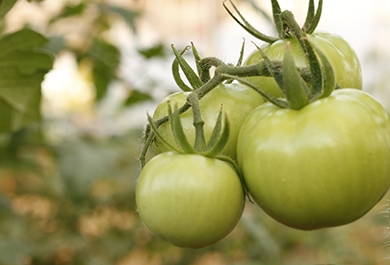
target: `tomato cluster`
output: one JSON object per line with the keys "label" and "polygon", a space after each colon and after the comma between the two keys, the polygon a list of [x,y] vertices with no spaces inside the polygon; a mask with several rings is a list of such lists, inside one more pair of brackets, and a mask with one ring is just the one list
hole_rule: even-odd
{"label": "tomato cluster", "polygon": [[[243,212],[246,196],[250,196],[258,206],[276,220],[290,227],[303,230],[310,230],[344,225],[355,221],[372,209],[385,194],[390,186],[390,117],[378,101],[362,90],[362,78],[359,60],[350,45],[338,35],[314,32],[321,13],[322,0],[315,13],[314,2],[310,0],[308,15],[304,26],[300,29],[288,11],[282,12],[276,0],[272,0],[275,24],[279,34],[278,38],[268,37],[254,30],[231,3],[244,22],[240,21],[225,7],[237,22],[255,36],[269,43],[264,47],[258,48],[244,60],[244,65],[232,66],[212,57],[200,58],[194,49],[197,64],[198,76],[188,65],[181,55],[174,49],[176,55],[173,70],[178,64],[184,72],[192,87],[185,86],[180,78],[176,78],[178,84],[184,91],[171,94],[158,105],[148,127],[143,156],[150,146],[155,156],[143,166],[137,185],[136,200],[140,217],[151,232],[177,246],[195,248],[208,246],[221,240],[234,229]],[[209,69],[215,67],[214,76],[210,77]]]}

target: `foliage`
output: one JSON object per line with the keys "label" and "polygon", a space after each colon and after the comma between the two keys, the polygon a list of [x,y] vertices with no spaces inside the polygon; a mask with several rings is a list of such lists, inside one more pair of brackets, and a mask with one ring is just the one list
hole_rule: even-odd
{"label": "foliage", "polygon": [[[53,14],[44,28],[34,29],[30,24],[15,32],[0,35],[0,210],[0,265],[105,264],[125,265],[202,264],[224,265],[321,264],[386,264],[388,255],[389,206],[384,203],[380,204],[361,220],[348,226],[308,233],[287,228],[275,222],[251,204],[247,204],[242,219],[231,235],[216,245],[200,250],[178,249],[153,236],[140,221],[135,208],[134,193],[136,179],[139,174],[139,162],[134,158],[139,156],[141,131],[137,126],[125,132],[100,134],[101,118],[90,131],[71,122],[80,117],[63,116],[54,121],[41,112],[42,97],[39,85],[51,67],[54,59],[66,52],[74,54],[80,67],[87,66],[94,87],[95,97],[94,105],[96,109],[107,97],[114,82],[128,88],[126,98],[120,102],[120,109],[130,109],[153,99],[152,90],[138,88],[135,81],[124,78],[120,71],[125,56],[115,39],[107,37],[108,33],[119,20],[127,25],[129,35],[139,33],[137,22],[142,15],[139,10],[110,5],[107,1],[80,0],[75,4],[65,4],[59,13]],[[165,44],[156,43],[147,47],[136,47],[138,54],[146,60],[167,59]],[[4,17],[17,1],[13,0],[0,0],[0,18]],[[77,31],[74,20],[89,29],[79,34],[77,42],[73,42],[69,36]],[[72,32],[57,31],[58,27],[72,23]],[[45,0],[19,0],[40,6]],[[60,135],[54,135],[50,128],[54,124],[58,125]],[[4,105],[4,99],[11,104]]]}

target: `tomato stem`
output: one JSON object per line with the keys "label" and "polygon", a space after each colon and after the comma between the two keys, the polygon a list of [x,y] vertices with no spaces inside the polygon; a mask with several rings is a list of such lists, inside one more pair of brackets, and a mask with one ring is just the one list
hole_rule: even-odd
{"label": "tomato stem", "polygon": [[[248,66],[235,66],[227,64],[217,58],[213,57],[199,58],[197,54],[195,57],[200,74],[201,86],[193,90],[188,87],[191,91],[191,97],[195,97],[199,101],[208,93],[217,86],[229,79],[239,79],[240,77],[261,76],[273,76],[281,72],[283,66],[281,61],[273,61],[273,68],[271,69],[266,65],[266,60],[263,60],[255,64]],[[144,136],[144,146],[140,155],[141,168],[147,163],[145,157],[150,146],[153,142],[156,136],[153,130],[151,130],[149,124],[146,128]],[[186,68],[189,63],[183,63],[185,61],[182,55],[188,48],[186,48],[179,53],[173,48],[176,56],[175,63],[178,66]],[[299,72],[303,80],[310,83],[311,75],[309,68],[300,68]],[[189,97],[188,100],[177,110],[179,114],[182,114],[193,106]],[[244,80],[239,80],[251,87],[264,96],[266,99],[271,100],[261,89],[256,87],[252,84]],[[169,116],[166,116],[160,119],[155,120],[153,125],[157,128],[169,120]],[[278,102],[280,106],[287,107],[286,102],[282,100],[274,99],[274,102]],[[214,76],[210,78],[210,69],[215,66]],[[180,83],[185,81],[176,81]],[[203,150],[203,147],[197,147]],[[203,140],[199,140],[198,141],[203,142]]]}
{"label": "tomato stem", "polygon": [[192,108],[193,114],[193,124],[195,128],[195,142],[194,147],[197,152],[204,152],[206,149],[206,144],[204,132],[204,121],[202,118],[199,102],[198,94],[194,93],[191,93],[188,97],[187,99],[190,103]]}

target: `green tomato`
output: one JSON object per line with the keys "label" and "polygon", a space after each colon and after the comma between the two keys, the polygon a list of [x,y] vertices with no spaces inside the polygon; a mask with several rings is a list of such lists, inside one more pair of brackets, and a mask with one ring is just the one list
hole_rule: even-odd
{"label": "green tomato", "polygon": [[[321,50],[328,59],[334,70],[336,81],[341,88],[353,88],[362,89],[362,76],[360,63],[356,54],[350,45],[341,37],[337,35],[326,33],[315,33],[307,35],[308,39],[320,50]],[[290,41],[295,63],[299,67],[307,67],[308,64],[302,48],[296,38],[290,38],[286,39],[282,39],[264,47],[263,52],[272,60],[283,60],[284,54],[286,50],[286,43]],[[266,92],[276,97],[284,97],[282,92],[272,77],[248,77],[247,80],[252,83],[261,88]],[[255,64],[262,60],[261,53],[256,49],[246,60],[244,64],[249,65]]]}
{"label": "green tomato", "polygon": [[149,230],[158,237],[166,240],[179,247],[197,248],[209,246],[219,241],[228,235],[236,225],[242,214],[245,200],[242,186],[239,178],[234,169],[228,164],[220,160],[193,154],[180,154],[173,152],[167,152],[156,156],[147,163],[141,172],[136,189],[136,202],[139,214],[141,219]]}
{"label": "green tomato", "polygon": [[258,205],[272,217],[285,225],[299,229],[308,230],[343,225],[357,220],[370,210],[385,194],[390,184],[390,121],[389,116],[380,104],[365,92],[355,89],[341,89],[333,92],[329,97],[318,100],[299,110],[281,109],[269,103],[264,104],[253,111],[243,124],[238,141],[238,163],[241,168],[250,193]]}
{"label": "green tomato", "polygon": [[[236,146],[238,134],[242,123],[247,115],[255,108],[265,102],[261,95],[252,89],[242,84],[233,83],[231,84],[222,84],[216,87],[200,100],[200,107],[203,119],[205,123],[204,128],[206,140],[210,138],[212,132],[217,120],[219,112],[221,108],[221,103],[223,106],[223,112],[227,115],[230,126],[229,142],[221,153],[234,159],[236,158]],[[168,101],[172,107],[176,104],[180,107],[185,103],[189,92],[178,92],[168,96],[158,105],[154,113],[153,118],[158,119],[168,115]],[[180,115],[184,132],[192,145],[195,141],[195,129],[193,125],[193,117],[192,108]],[[159,127],[160,134],[173,146],[177,146],[174,139],[168,122]],[[167,151],[172,151],[165,144],[161,143],[157,140],[152,146],[152,149],[156,155]]]}

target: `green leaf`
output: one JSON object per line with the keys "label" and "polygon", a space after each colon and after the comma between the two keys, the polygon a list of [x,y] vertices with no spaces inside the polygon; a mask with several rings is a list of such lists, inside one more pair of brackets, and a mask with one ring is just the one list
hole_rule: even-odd
{"label": "green leaf", "polygon": [[77,5],[67,5],[60,14],[52,18],[49,23],[52,23],[62,18],[63,18],[80,15],[83,13],[86,7],[87,6],[83,3],[81,3]]}
{"label": "green leaf", "polygon": [[2,239],[0,242],[0,264],[8,264],[21,265],[25,264],[25,261],[28,256],[28,253],[30,249],[30,246],[26,243],[19,239],[10,237],[4,238],[4,235]]}
{"label": "green leaf", "polygon": [[4,36],[0,39],[0,115],[1,119],[0,126],[0,133],[6,133],[17,130],[28,124],[40,121],[41,83],[46,73],[52,68],[53,58],[49,55],[37,49],[45,44],[47,39],[38,33],[28,29],[23,30]]}
{"label": "green leaf", "polygon": [[47,50],[50,51],[54,54],[57,54],[66,48],[66,43],[64,37],[60,36],[51,36],[48,41],[46,45],[43,47]]}
{"label": "green leaf", "polygon": [[[17,68],[22,74],[29,75],[33,74],[39,69],[50,69],[52,65],[53,61],[52,57],[46,54],[29,51],[21,51],[17,52],[13,52],[6,55],[1,58],[0,63],[0,68],[4,68],[6,69],[13,66]],[[25,60],[26,57],[29,60]]]}
{"label": "green leaf", "polygon": [[17,1],[18,0],[0,0],[0,19],[4,19],[3,18],[8,11],[12,8]]}
{"label": "green leaf", "polygon": [[24,76],[14,67],[10,68],[0,68],[0,115],[2,118],[0,124],[0,133],[5,133],[19,129],[23,126],[40,120],[40,105],[41,97],[40,84],[43,79],[43,75],[39,76]]}
{"label": "green leaf", "polygon": [[114,172],[116,164],[123,154],[124,148],[121,144],[117,143],[113,140],[101,141],[97,141],[91,138],[86,137],[69,140],[57,147],[57,150],[60,174],[70,196],[75,199],[87,196],[91,184],[96,180],[107,177],[112,176]]}
{"label": "green leaf", "polygon": [[0,58],[9,53],[22,50],[28,50],[42,46],[48,42],[47,38],[36,32],[30,29],[22,29],[22,30],[9,34],[2,36],[0,40]]}
{"label": "green leaf", "polygon": [[117,79],[117,71],[120,61],[120,54],[119,49],[115,46],[107,42],[95,39],[87,55],[92,59],[93,64],[92,71],[92,75],[95,86],[96,91],[95,96],[98,101],[104,98],[107,92],[108,87],[113,80]]}
{"label": "green leaf", "polygon": [[139,17],[140,13],[140,12],[128,9],[126,9],[114,6],[109,6],[109,9],[110,11],[119,15],[123,18],[133,31],[135,33],[137,32],[136,23],[136,19]]}
{"label": "green leaf", "polygon": [[111,82],[116,76],[115,74],[111,72],[112,69],[105,64],[100,61],[98,61],[93,65],[92,74],[93,82],[95,86],[95,99],[98,101],[102,100],[105,96],[107,92],[108,88],[108,87]]}
{"label": "green leaf", "polygon": [[165,57],[165,47],[163,43],[159,43],[149,48],[143,49],[138,49],[138,51],[141,55],[147,59],[149,59],[155,57]]}
{"label": "green leaf", "polygon": [[135,104],[138,103],[145,101],[150,100],[152,99],[151,95],[150,95],[146,93],[141,92],[137,90],[132,90],[129,96],[124,103],[124,106],[130,106]]}

